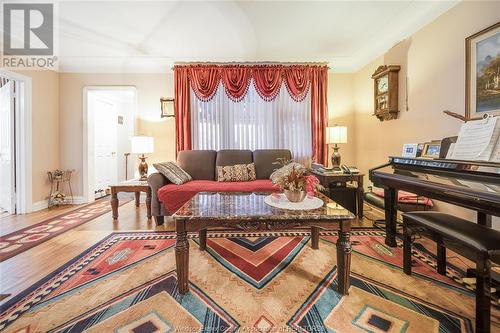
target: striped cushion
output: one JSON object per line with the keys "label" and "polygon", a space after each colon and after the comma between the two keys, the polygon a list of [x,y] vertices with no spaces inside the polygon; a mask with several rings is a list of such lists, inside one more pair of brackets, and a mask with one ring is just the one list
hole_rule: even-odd
{"label": "striped cushion", "polygon": [[192,177],[174,162],[164,162],[160,163],[153,164],[156,170],[166,177],[169,181],[177,185],[180,185],[192,180]]}
{"label": "striped cushion", "polygon": [[254,162],[249,164],[239,164],[231,166],[217,166],[217,181],[222,182],[232,182],[251,181],[256,180],[256,174]]}

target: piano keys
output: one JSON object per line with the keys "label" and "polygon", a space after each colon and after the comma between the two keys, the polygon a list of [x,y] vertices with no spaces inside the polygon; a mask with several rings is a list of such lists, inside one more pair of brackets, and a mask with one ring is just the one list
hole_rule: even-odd
{"label": "piano keys", "polygon": [[500,216],[500,163],[455,160],[390,157],[388,163],[374,168],[370,170],[369,176],[374,185],[384,189],[384,196],[386,227],[386,236],[385,243],[392,247],[396,246],[397,191],[402,190],[477,211],[477,223],[491,227],[491,216]]}

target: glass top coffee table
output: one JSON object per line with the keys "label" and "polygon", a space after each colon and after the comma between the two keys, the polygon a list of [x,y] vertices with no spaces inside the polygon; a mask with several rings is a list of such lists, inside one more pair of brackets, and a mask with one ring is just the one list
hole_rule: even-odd
{"label": "glass top coffee table", "polygon": [[295,228],[311,227],[311,245],[313,249],[317,249],[319,244],[319,232],[320,228],[339,231],[339,237],[336,245],[337,251],[338,291],[344,295],[348,295],[351,254],[351,247],[350,238],[351,220],[356,217],[350,212],[320,193],[318,197],[324,201],[324,205],[318,209],[298,211],[275,208],[265,203],[263,199],[271,193],[202,192],[195,195],[173,215],[177,237],[175,250],[176,256],[176,265],[179,290],[182,295],[189,291],[188,277],[189,273],[189,245],[186,232],[199,232],[200,238],[200,250],[206,250],[206,237],[207,229],[214,227],[224,227],[231,229],[250,231],[263,230],[283,230]]}

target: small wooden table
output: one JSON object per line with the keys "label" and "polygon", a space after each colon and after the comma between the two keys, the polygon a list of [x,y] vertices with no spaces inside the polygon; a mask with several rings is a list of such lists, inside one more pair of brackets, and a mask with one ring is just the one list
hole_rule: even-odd
{"label": "small wooden table", "polygon": [[332,209],[326,205],[334,202],[322,194],[318,195],[324,202],[323,206],[317,209],[309,210],[286,210],[273,207],[265,203],[263,199],[271,193],[202,192],[195,195],[173,215],[176,231],[176,241],[175,254],[179,293],[184,294],[189,291],[189,243],[187,237],[187,232],[199,232],[200,238],[200,250],[206,250],[206,243],[207,229],[211,227],[226,227],[232,229],[248,231],[265,230],[285,230],[295,228],[311,227],[311,245],[313,249],[317,249],[319,245],[319,231],[321,227],[338,230],[339,237],[336,245],[337,253],[338,281],[338,292],[347,296],[350,283],[351,244],[350,240],[351,220],[356,218],[353,214],[342,207],[334,204]]}
{"label": "small wooden table", "polygon": [[320,184],[326,188],[329,188],[329,184],[335,182],[356,182],[357,203],[357,216],[362,219],[363,215],[364,191],[363,182],[364,174],[348,174],[344,173],[336,174],[326,174],[319,172],[315,170],[309,170],[313,175],[317,177],[320,182]]}
{"label": "small wooden table", "polygon": [[137,208],[140,204],[140,193],[145,191],[146,195],[146,199],[147,215],[148,219],[151,219],[151,189],[147,182],[148,181],[132,180],[127,181],[114,185],[110,186],[111,190],[111,202],[113,219],[118,219],[118,209],[119,205],[118,194],[120,192],[131,192],[135,193],[135,202]]}

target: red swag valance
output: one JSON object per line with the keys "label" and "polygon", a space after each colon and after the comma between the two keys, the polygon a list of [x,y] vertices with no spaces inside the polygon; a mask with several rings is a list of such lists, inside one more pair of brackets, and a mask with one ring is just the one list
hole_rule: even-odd
{"label": "red swag valance", "polygon": [[327,124],[327,65],[288,65],[284,64],[260,65],[211,65],[196,64],[192,65],[174,65],[176,129],[176,152],[191,149],[191,141],[189,91],[189,86],[200,100],[208,101],[213,98],[221,80],[226,94],[232,100],[236,102],[241,101],[247,92],[252,79],[258,93],[265,101],[272,101],[278,94],[283,83],[286,87],[289,94],[295,101],[303,101],[311,88],[311,123],[313,147],[313,160],[320,163],[326,163],[327,157],[327,149],[325,135]]}
{"label": "red swag valance", "polygon": [[264,100],[269,101],[274,100],[280,90],[283,80],[291,97],[296,101],[302,101],[306,96],[310,88],[311,82],[311,71],[326,68],[326,66],[308,65],[177,65],[174,69],[186,68],[192,90],[200,100],[205,101],[211,100],[215,94],[221,80],[228,98],[238,103],[245,95],[252,79],[256,89],[259,94]]}
{"label": "red swag valance", "polygon": [[[251,72],[242,66],[231,66],[222,71],[222,78],[226,93],[230,99],[238,103],[244,97],[248,90],[250,84]],[[217,85],[214,91],[215,92]]]}

